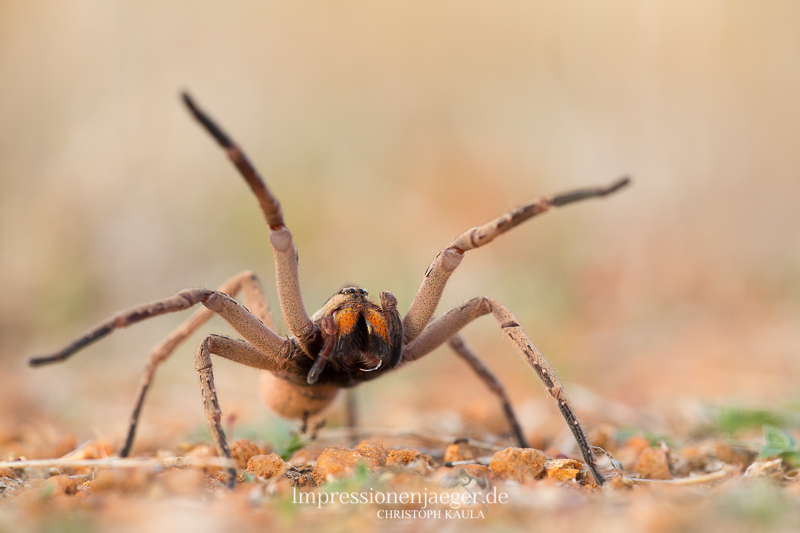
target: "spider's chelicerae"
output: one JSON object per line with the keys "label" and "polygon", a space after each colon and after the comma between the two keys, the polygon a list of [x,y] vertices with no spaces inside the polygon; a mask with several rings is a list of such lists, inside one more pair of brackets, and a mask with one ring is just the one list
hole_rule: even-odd
{"label": "spider's chelicerae", "polygon": [[[306,418],[322,411],[334,400],[340,389],[354,387],[421,358],[446,342],[467,362],[502,402],[504,413],[519,445],[526,448],[525,440],[501,384],[460,338],[458,332],[475,318],[492,313],[503,333],[512,341],[554,397],[597,484],[605,480],[596,463],[589,440],[557,376],[517,322],[515,315],[498,301],[484,297],[475,298],[437,318],[432,318],[446,283],[467,252],[484,245],[515,226],[552,208],[589,198],[606,196],[629,184],[625,177],[606,187],[589,188],[541,198],[514,209],[481,226],[467,230],[447,246],[431,263],[405,316],[401,317],[394,294],[384,291],[377,302],[358,286],[340,289],[312,316],[307,313],[301,294],[298,271],[298,257],[291,234],[284,221],[280,205],[240,148],[187,95],[182,97],[189,110],[223,148],[255,194],[269,227],[276,272],[277,294],[282,314],[291,334],[287,339],[277,334],[261,284],[252,272],[243,272],[228,280],[217,290],[199,288],[183,290],[175,296],[124,311],[92,329],[56,353],[29,359],[32,367],[62,360],[114,330],[147,318],[184,310],[199,304],[203,306],[152,350],[137,392],[126,441],[119,455],[128,456],[145,396],[157,368],[182,341],[216,313],[229,323],[245,340],[213,335],[206,336],[197,349],[195,365],[198,373],[209,427],[219,455],[232,458],[221,423],[221,415],[213,380],[211,354],[263,370],[261,387],[264,400],[276,413],[289,418]],[[247,309],[232,298],[243,291]],[[229,485],[235,482],[235,468],[227,469]]]}

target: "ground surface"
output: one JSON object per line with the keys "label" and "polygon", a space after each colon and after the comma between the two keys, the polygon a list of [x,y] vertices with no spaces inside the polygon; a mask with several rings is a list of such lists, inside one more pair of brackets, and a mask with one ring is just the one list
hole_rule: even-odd
{"label": "ground surface", "polygon": [[[60,472],[33,468],[0,472],[0,531],[171,530],[282,529],[396,530],[697,531],[798,530],[798,483],[790,463],[796,459],[800,364],[800,150],[800,4],[680,0],[668,2],[471,2],[460,0],[212,3],[109,0],[46,0],[39,2],[0,2],[0,460],[113,455],[121,446],[137,382],[149,350],[185,317],[168,315],[113,334],[58,366],[30,369],[25,358],[50,352],[120,309],[171,295],[187,287],[213,287],[248,268],[260,275],[273,308],[277,309],[267,231],[250,193],[220,152],[181,107],[177,94],[188,89],[246,150],[280,200],[299,251],[304,302],[313,311],[344,282],[358,283],[375,295],[390,289],[405,312],[430,261],[454,236],[531,198],[632,175],[633,186],[612,198],[555,210],[466,255],[444,292],[440,313],[482,294],[508,305],[558,374],[593,438],[624,465],[623,476],[689,478],[692,483],[620,483],[602,490],[538,475],[521,483],[492,479],[510,498],[478,519],[379,520],[380,504],[311,506],[291,504],[291,483],[246,476],[232,493],[196,467],[168,470],[95,468]],[[432,459],[432,472],[356,468],[350,480],[327,482],[312,491],[436,489],[447,447],[462,436],[500,448],[511,446],[497,400],[444,348],[403,370],[357,389],[363,440],[394,450],[416,450]],[[192,356],[204,333],[232,334],[221,321],[212,321],[160,368],[144,411],[133,455],[165,463],[187,455],[207,462],[205,424]],[[464,338],[504,382],[529,442],[549,458],[576,457],[573,440],[546,391],[488,318],[467,327]],[[297,425],[273,417],[260,403],[256,372],[214,361],[221,406],[234,440],[247,439],[267,452],[284,453]],[[328,446],[353,447],[343,430],[343,404],[337,403],[303,461],[313,465]],[[783,462],[754,469],[745,477],[749,461],[766,462],[778,454]]]}
{"label": "ground surface", "polygon": [[[346,428],[322,429],[314,441],[293,432],[268,439],[237,439],[232,446],[240,477],[233,491],[225,486],[214,449],[200,439],[185,440],[163,431],[161,437],[179,444],[142,450],[132,460],[115,460],[114,445],[102,438],[82,441],[42,413],[7,412],[0,433],[0,454],[12,463],[0,466],[0,531],[171,531],[175,530],[214,531],[232,527],[239,531],[288,530],[369,530],[476,531],[499,527],[507,531],[607,531],[709,531],[792,530],[800,526],[800,485],[796,467],[800,462],[800,448],[788,433],[776,426],[794,427],[800,419],[800,412],[791,408],[771,411],[725,409],[662,423],[660,432],[603,424],[591,428],[591,439],[615,458],[600,457],[609,481],[598,489],[580,463],[568,457],[575,447],[568,440],[533,434],[545,451],[509,447],[508,439],[473,424],[470,431],[479,437],[454,441],[443,433],[383,428],[362,428],[357,447]],[[488,498],[485,505],[464,499],[469,493],[459,485],[441,487],[441,480],[456,468],[443,465],[451,461],[465,461],[470,479],[488,479],[491,487],[474,498]]]}

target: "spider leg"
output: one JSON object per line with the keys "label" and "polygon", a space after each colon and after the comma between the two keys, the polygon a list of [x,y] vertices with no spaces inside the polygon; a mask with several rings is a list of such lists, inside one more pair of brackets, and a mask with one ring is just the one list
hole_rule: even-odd
{"label": "spider leg", "polygon": [[300,340],[309,340],[317,333],[303,303],[299,281],[298,258],[292,235],[285,224],[279,201],[271,192],[257,171],[237,144],[203,111],[197,106],[188,94],[184,93],[181,97],[193,115],[225,150],[227,155],[247,182],[257,199],[270,230],[270,240],[273,248],[276,271],[277,291],[281,310],[290,331]]}
{"label": "spider leg", "polygon": [[275,333],[252,313],[229,296],[221,292],[208,289],[197,288],[183,290],[174,296],[139,306],[116,314],[108,320],[90,330],[54,354],[33,357],[28,360],[29,365],[37,366],[65,360],[81,349],[107,335],[116,329],[126,327],[142,320],[169,313],[181,311],[200,303],[223,318],[239,333],[252,344],[263,351],[278,354],[289,351],[291,342]]}
{"label": "spider leg", "polygon": [[402,364],[406,364],[422,357],[450,339],[468,323],[480,316],[492,313],[506,336],[511,340],[536,372],[552,397],[556,399],[558,407],[567,423],[577,443],[584,461],[589,468],[597,484],[602,485],[605,480],[596,463],[591,446],[574,408],[564,392],[562,384],[550,366],[522,329],[513,313],[497,301],[481,297],[472,300],[436,319],[412,342],[404,347]]}
{"label": "spider leg", "polygon": [[[233,460],[221,422],[221,412],[214,384],[210,354],[214,354],[233,361],[252,367],[275,372],[280,370],[282,363],[276,354],[263,352],[254,346],[244,341],[216,335],[208,335],[201,343],[196,351],[195,365],[199,378],[204,404],[204,408],[211,435],[218,453],[220,457],[226,457]],[[234,486],[236,479],[236,468],[232,466],[226,469],[226,481],[230,488]]]}
{"label": "spider leg", "polygon": [[[129,420],[129,426],[124,445],[120,452],[120,458],[129,456],[134,440],[145,397],[159,365],[164,362],[183,341],[205,323],[214,313],[208,309],[204,307],[197,310],[183,323],[160,342],[151,352],[148,358],[135,395],[133,411]],[[274,321],[271,316],[268,300],[265,298],[261,284],[255,274],[250,271],[244,271],[227,280],[218,288],[219,292],[235,297],[240,291],[244,293],[244,300],[249,310],[268,327],[275,331]]]}
{"label": "spider leg", "polygon": [[[251,354],[246,357],[242,354],[235,360],[248,366],[281,372],[289,365],[289,356],[294,346],[293,342],[278,335],[251,312],[223,292],[206,289],[187,289],[174,296],[118,313],[108,320],[92,329],[54,354],[29,358],[30,366],[37,366],[65,360],[82,348],[107,335],[117,328],[125,327],[145,319],[168,313],[185,310],[199,303],[207,308],[198,311],[159,345],[148,360],[148,365],[141,381],[122,456],[126,456],[130,450],[141,405],[156,366],[187,336],[208,318],[206,314],[217,313],[251,344],[245,343],[258,353],[258,358],[250,352],[240,350],[236,353]],[[253,296],[261,294],[260,288],[249,273],[243,273],[238,279],[245,292]],[[268,308],[264,300],[254,308],[268,319]],[[227,288],[232,291],[238,280],[233,278]],[[271,358],[269,365],[264,362],[265,357]]]}
{"label": "spider leg", "polygon": [[204,289],[187,289],[172,297],[146,304],[115,314],[112,318],[88,331],[56,353],[49,355],[32,357],[28,360],[29,366],[37,366],[65,360],[81,349],[104,337],[116,329],[125,327],[145,319],[169,313],[185,310],[203,301],[211,291]]}
{"label": "spider leg", "polygon": [[358,435],[357,431],[358,419],[358,413],[357,396],[354,388],[349,388],[345,390],[346,416],[346,422],[350,435],[350,440],[353,448],[358,444]]}
{"label": "spider leg", "polygon": [[522,430],[501,382],[467,345],[459,334],[455,334],[448,342],[449,346],[464,360],[469,364],[472,369],[487,386],[500,400],[504,414],[518,444],[522,448],[527,448],[529,447]]}
{"label": "spider leg", "polygon": [[413,341],[429,323],[438,304],[446,283],[452,273],[460,263],[466,251],[482,246],[521,223],[539,214],[547,212],[552,207],[557,207],[581,200],[609,195],[624,187],[631,181],[626,177],[618,180],[608,186],[581,189],[535,200],[512,210],[479,227],[472,228],[462,234],[447,246],[433,261],[427,270],[420,286],[403,321],[404,343],[407,344]]}

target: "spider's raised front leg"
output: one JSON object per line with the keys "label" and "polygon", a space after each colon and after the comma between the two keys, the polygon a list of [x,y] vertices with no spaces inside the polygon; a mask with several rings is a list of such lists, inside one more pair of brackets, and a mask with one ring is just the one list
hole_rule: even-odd
{"label": "spider's raised front leg", "polygon": [[467,324],[479,316],[492,313],[505,334],[522,353],[556,401],[561,412],[576,440],[582,456],[598,485],[603,485],[604,479],[595,460],[591,446],[574,408],[565,393],[560,381],[547,362],[522,329],[513,313],[497,301],[486,298],[475,298],[431,322],[429,326],[412,342],[404,347],[402,364],[406,364],[422,357],[450,339]]}
{"label": "spider's raised front leg", "polygon": [[630,182],[630,178],[624,177],[605,187],[586,188],[539,199],[528,203],[500,216],[484,225],[467,230],[446,247],[433,261],[427,270],[421,284],[403,321],[404,344],[408,344],[413,341],[429,323],[438,304],[447,281],[462,259],[465,252],[489,243],[496,237],[525,221],[539,214],[546,212],[552,207],[557,207],[581,200],[609,195],[621,189]]}
{"label": "spider's raised front leg", "polygon": [[189,95],[184,93],[182,96],[185,104],[193,115],[225,150],[227,155],[247,182],[257,199],[270,230],[270,240],[274,255],[276,275],[277,293],[282,314],[290,331],[304,345],[312,341],[316,336],[317,331],[306,310],[302,298],[299,281],[298,258],[292,235],[285,224],[279,201],[270,191],[261,177],[240,148],[205,112],[198,108]]}
{"label": "spider's raised front leg", "polygon": [[[437,330],[428,331],[429,324],[439,302],[447,280],[460,263],[466,251],[485,245],[498,236],[525,221],[550,209],[589,198],[603,197],[618,191],[630,182],[629,178],[624,177],[607,186],[581,189],[535,200],[517,208],[481,226],[473,228],[463,233],[445,248],[431,263],[403,321],[403,332],[405,348],[403,354],[403,363],[425,354],[454,335],[461,326],[450,330],[448,335],[435,337],[435,346],[424,348],[431,343],[431,337]],[[552,394],[558,399],[560,408],[578,442],[582,454],[598,483],[602,483],[603,479],[597,468],[586,436],[554,373],[523,332],[519,330],[525,343],[515,341],[539,374]],[[507,324],[498,315],[499,311],[495,310],[495,315],[502,324]],[[486,311],[475,316],[491,312],[491,305]],[[431,326],[445,319],[446,315],[435,322]],[[426,338],[417,338],[424,332]],[[516,324],[516,319],[509,321]]]}

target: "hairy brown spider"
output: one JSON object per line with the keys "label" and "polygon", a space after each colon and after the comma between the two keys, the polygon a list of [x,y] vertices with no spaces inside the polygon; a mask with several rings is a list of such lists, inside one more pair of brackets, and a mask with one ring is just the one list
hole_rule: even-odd
{"label": "hairy brown spider", "polygon": [[[275,261],[277,292],[281,311],[291,334],[287,339],[277,334],[261,284],[252,272],[243,272],[228,280],[217,290],[199,288],[183,290],[175,296],[120,312],[54,354],[31,358],[28,364],[35,366],[65,360],[80,349],[122,327],[157,315],[185,310],[197,304],[204,305],[151,351],[137,392],[122,457],[129,455],[145,396],[157,368],[182,341],[216,313],[229,323],[245,340],[213,335],[206,336],[197,349],[195,365],[199,376],[208,424],[219,456],[232,458],[221,423],[221,414],[214,385],[210,353],[264,371],[261,384],[262,398],[277,414],[290,418],[304,418],[319,413],[332,402],[342,388],[351,388],[421,358],[446,342],[464,358],[502,402],[504,413],[520,446],[526,447],[525,439],[501,384],[459,337],[458,332],[475,318],[490,313],[539,376],[560,409],[597,484],[604,481],[583,428],[555,373],[521,328],[515,316],[501,303],[485,297],[475,298],[437,318],[432,319],[447,280],[460,263],[466,251],[483,246],[502,233],[548,209],[588,198],[607,196],[630,183],[625,177],[606,187],[587,188],[532,201],[478,227],[466,231],[439,253],[430,265],[405,317],[400,317],[395,296],[387,291],[380,293],[380,303],[370,298],[364,288],[346,287],[334,294],[318,311],[309,317],[302,299],[298,273],[298,258],[292,236],[284,221],[280,205],[240,148],[185,94],[182,98],[193,115],[225,150],[254,193],[267,220]],[[235,468],[227,469],[228,484],[235,484]],[[232,298],[241,291],[249,310]]]}

